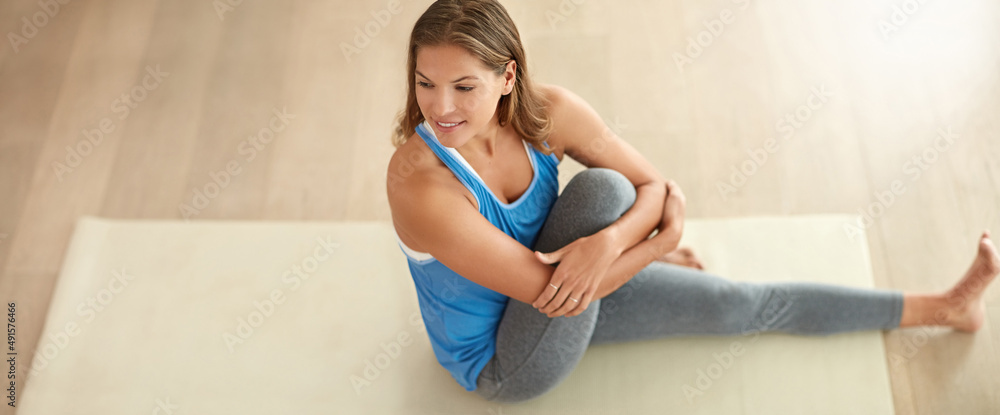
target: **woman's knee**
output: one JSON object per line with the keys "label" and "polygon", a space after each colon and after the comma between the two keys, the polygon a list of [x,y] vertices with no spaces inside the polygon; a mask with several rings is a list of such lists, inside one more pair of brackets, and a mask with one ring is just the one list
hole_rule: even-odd
{"label": "woman's knee", "polygon": [[632,183],[621,173],[612,169],[604,168],[589,168],[574,176],[565,188],[562,196],[579,193],[585,195],[597,203],[604,206],[609,211],[616,212],[620,215],[625,213],[634,204],[636,197],[636,190]]}
{"label": "woman's knee", "polygon": [[534,249],[548,252],[558,249],[579,238],[591,235],[612,224],[633,206],[637,194],[634,187],[620,172],[604,168],[590,168],[579,173],[569,182],[555,203],[539,235],[539,239]]}

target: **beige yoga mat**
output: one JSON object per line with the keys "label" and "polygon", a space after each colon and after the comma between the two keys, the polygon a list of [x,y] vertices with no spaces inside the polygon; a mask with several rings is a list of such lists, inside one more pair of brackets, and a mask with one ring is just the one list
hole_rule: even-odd
{"label": "beige yoga mat", "polygon": [[[542,398],[518,405],[494,405],[461,388],[436,361],[420,320],[413,284],[389,222],[200,222],[111,220],[86,217],[78,221],[53,297],[31,376],[20,399],[19,415],[66,414],[355,414],[650,414],[654,413],[719,414],[890,414],[893,410],[882,339],[876,331],[815,338],[774,335],[668,339],[592,347],[566,381]],[[854,216],[805,216],[688,221],[684,244],[698,249],[712,273],[739,280],[807,280],[862,287],[873,286],[865,238],[850,239],[843,228]]]}

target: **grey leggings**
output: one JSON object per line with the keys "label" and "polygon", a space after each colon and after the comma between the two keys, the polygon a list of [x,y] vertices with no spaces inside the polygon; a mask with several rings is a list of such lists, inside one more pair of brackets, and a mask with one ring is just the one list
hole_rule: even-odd
{"label": "grey leggings", "polygon": [[[769,331],[811,335],[822,335],[849,331],[891,329],[899,326],[903,300],[901,292],[860,289],[810,283],[752,283],[732,282],[698,270],[655,261],[618,289],[601,300],[593,299],[586,311],[577,316],[549,318],[528,304],[510,298],[498,328],[495,354],[478,376],[476,393],[487,400],[510,403],[533,399],[553,389],[574,369],[589,345],[688,335],[733,335]],[[551,252],[581,237],[593,234],[612,223],[629,209],[635,201],[635,189],[625,177],[614,170],[593,167],[574,176],[557,200],[544,225],[534,248],[542,252]]]}

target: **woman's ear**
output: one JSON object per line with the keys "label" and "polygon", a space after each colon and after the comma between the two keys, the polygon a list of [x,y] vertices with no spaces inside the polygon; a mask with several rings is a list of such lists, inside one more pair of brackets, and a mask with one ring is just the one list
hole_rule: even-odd
{"label": "woman's ear", "polygon": [[516,61],[511,60],[507,63],[504,75],[504,84],[503,95],[507,95],[511,93],[514,87],[516,80]]}

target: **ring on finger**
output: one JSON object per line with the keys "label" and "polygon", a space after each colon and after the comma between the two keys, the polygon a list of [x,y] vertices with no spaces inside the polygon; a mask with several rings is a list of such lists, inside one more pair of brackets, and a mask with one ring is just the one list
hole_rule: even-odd
{"label": "ring on finger", "polygon": [[556,289],[557,290],[559,290],[560,287],[554,285],[550,283],[549,286],[550,286]]}
{"label": "ring on finger", "polygon": [[569,299],[577,303],[580,301],[571,297]]}

